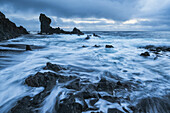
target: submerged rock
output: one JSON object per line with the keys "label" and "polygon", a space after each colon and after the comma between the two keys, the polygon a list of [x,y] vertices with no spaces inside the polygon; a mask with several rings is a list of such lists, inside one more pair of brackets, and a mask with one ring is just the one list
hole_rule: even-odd
{"label": "submerged rock", "polygon": [[54,34],[52,33],[61,34],[59,33],[68,34],[73,34],[84,35],[84,33],[80,31],[80,30],[75,27],[72,31],[73,32],[63,31],[65,30],[58,28],[60,27],[56,28],[52,28],[50,25],[51,23],[51,19],[44,14],[41,13],[39,17],[41,30],[39,34]]}
{"label": "submerged rock", "polygon": [[145,57],[150,56],[149,52],[143,52],[145,53],[141,53],[140,56],[144,56]]}
{"label": "submerged rock", "polygon": [[11,22],[10,20],[6,18],[4,14],[1,12],[0,13],[0,41],[3,40],[11,39],[22,35],[23,34],[28,34],[27,30],[21,26],[19,27],[17,27],[15,23]]}
{"label": "submerged rock", "polygon": [[95,34],[94,32],[93,35],[95,37],[100,37],[100,36]]}
{"label": "submerged rock", "polygon": [[90,39],[90,36],[88,34],[87,37],[84,39],[86,40]]}

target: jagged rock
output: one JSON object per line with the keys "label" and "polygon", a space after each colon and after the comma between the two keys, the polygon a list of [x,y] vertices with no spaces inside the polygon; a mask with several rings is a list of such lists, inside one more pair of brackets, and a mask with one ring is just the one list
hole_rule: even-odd
{"label": "jagged rock", "polygon": [[115,48],[111,45],[106,45],[105,48]]}
{"label": "jagged rock", "polygon": [[150,56],[149,52],[143,52],[145,53],[141,53],[140,56],[144,56],[145,57]]}
{"label": "jagged rock", "polygon": [[72,31],[71,33],[73,34],[84,35],[84,33],[83,33],[78,29],[75,27]]}
{"label": "jagged rock", "polygon": [[78,29],[75,27],[72,32],[64,31],[65,30],[58,28],[60,27],[56,28],[52,28],[50,25],[51,23],[51,19],[44,14],[41,13],[39,17],[39,18],[41,25],[40,24],[41,28],[40,34],[45,34],[43,33],[48,34],[54,34],[52,33],[61,34],[59,33],[68,34],[73,34],[84,35],[84,33],[83,33]]}
{"label": "jagged rock", "polygon": [[11,22],[9,19],[5,18],[5,16],[1,11],[0,14],[0,41],[3,40],[5,40],[17,37],[23,34],[28,34],[27,30],[21,26],[19,27],[17,27],[15,23]]}
{"label": "jagged rock", "polygon": [[60,65],[49,63],[51,62],[47,62],[45,67],[43,68],[46,70],[51,70],[57,72],[61,70],[67,70],[65,68],[60,66]]}

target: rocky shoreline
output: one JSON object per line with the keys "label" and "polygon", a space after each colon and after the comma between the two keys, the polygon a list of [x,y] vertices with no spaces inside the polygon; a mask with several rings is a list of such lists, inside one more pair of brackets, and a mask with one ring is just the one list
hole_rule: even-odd
{"label": "rocky shoreline", "polygon": [[17,27],[15,23],[12,22],[7,18],[5,16],[1,11],[0,14],[0,41],[5,40],[6,40],[10,39],[15,38],[22,35],[23,34],[29,34],[25,28],[21,26]]}
{"label": "rocky shoreline", "polygon": [[[98,105],[99,100],[104,100],[110,102],[110,104],[116,104],[120,107],[116,108],[108,108],[107,113],[128,113],[132,112],[136,113],[143,112],[149,112],[150,108],[147,107],[151,105],[153,106],[151,108],[157,107],[158,110],[163,111],[169,109],[170,103],[169,104],[170,99],[170,95],[165,96],[165,98],[157,98],[159,97],[147,98],[141,99],[135,106],[130,104],[132,100],[131,100],[129,92],[131,92],[135,90],[138,90],[144,86],[140,85],[137,81],[136,83],[131,81],[125,81],[121,78],[111,77],[112,78],[105,77],[101,77],[99,81],[97,83],[93,83],[88,79],[84,79],[78,76],[66,76],[62,75],[62,70],[65,70],[70,69],[59,65],[48,62],[44,68],[44,70],[50,70],[47,72],[42,73],[40,72],[36,73],[36,74],[25,79],[25,84],[31,87],[44,87],[44,90],[38,94],[33,97],[31,97],[27,96],[18,101],[14,107],[8,112],[11,113],[24,113],[37,113],[41,112],[42,103],[48,95],[52,92],[53,88],[57,86],[58,87],[65,89],[67,92],[64,93],[64,97],[61,96],[63,92],[61,92],[57,95],[55,104],[53,110],[52,108],[52,112],[57,113],[80,113],[89,111],[92,113],[103,113]],[[128,106],[124,106],[123,102],[124,103],[129,103],[129,105]],[[124,92],[123,96],[122,92]],[[154,113],[154,108],[153,111]]]}

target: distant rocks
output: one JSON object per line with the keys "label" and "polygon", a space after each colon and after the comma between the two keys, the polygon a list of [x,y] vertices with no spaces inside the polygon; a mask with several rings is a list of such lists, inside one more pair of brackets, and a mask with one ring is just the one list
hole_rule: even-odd
{"label": "distant rocks", "polygon": [[88,36],[84,39],[86,40],[90,39],[90,35],[86,35]]}
{"label": "distant rocks", "polygon": [[106,45],[105,48],[115,48],[111,45]]}
{"label": "distant rocks", "polygon": [[150,56],[149,52],[143,52],[145,53],[141,53],[140,56],[144,56],[145,57]]}
{"label": "distant rocks", "polygon": [[150,53],[149,52],[153,53],[153,55],[154,53],[156,57],[153,59],[155,60],[162,55],[163,55],[164,52],[170,52],[170,46],[156,46],[152,45],[149,45],[141,47],[138,48],[143,48],[148,50],[148,52],[141,53],[140,56],[144,56],[145,57],[150,56]]}
{"label": "distant rocks", "polygon": [[84,35],[84,33],[83,33],[78,29],[75,27],[71,33],[72,34]]}
{"label": "distant rocks", "polygon": [[93,36],[96,37],[100,37],[100,36],[94,33],[93,32]]}
{"label": "distant rocks", "polygon": [[17,27],[15,23],[11,22],[10,20],[6,18],[4,14],[1,12],[0,13],[0,41],[3,40],[11,39],[22,35],[23,34],[28,34],[27,30],[21,26],[19,27]]}
{"label": "distant rocks", "polygon": [[40,34],[54,34],[52,33],[61,34],[59,33],[66,34],[71,34],[84,35],[84,33],[80,31],[80,30],[75,27],[71,32],[65,31],[64,30],[59,28],[60,27],[56,28],[52,28],[50,25],[51,23],[51,19],[44,14],[41,13],[39,17],[40,23],[41,23],[40,28],[41,26],[41,30]]}

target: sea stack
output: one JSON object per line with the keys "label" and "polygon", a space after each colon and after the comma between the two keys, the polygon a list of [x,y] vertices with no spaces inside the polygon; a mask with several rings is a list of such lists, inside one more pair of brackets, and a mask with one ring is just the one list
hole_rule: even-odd
{"label": "sea stack", "polygon": [[40,27],[41,29],[40,34],[54,34],[52,33],[61,34],[59,33],[66,34],[73,34],[84,35],[84,33],[80,31],[80,30],[75,27],[71,32],[65,31],[64,30],[59,28],[60,27],[56,28],[52,28],[50,25],[51,23],[51,19],[44,14],[41,13],[39,17],[40,23],[41,24]]}
{"label": "sea stack", "polygon": [[14,38],[22,35],[23,34],[28,34],[27,30],[23,27],[22,26],[18,27],[17,27],[15,23],[12,22],[7,18],[5,16],[1,11],[0,13],[0,41]]}

